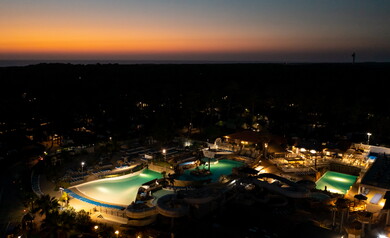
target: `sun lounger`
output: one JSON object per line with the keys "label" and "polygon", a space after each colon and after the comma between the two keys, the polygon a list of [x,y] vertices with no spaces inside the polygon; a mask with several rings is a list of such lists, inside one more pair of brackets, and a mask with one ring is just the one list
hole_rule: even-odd
{"label": "sun lounger", "polygon": [[376,193],[370,201],[370,203],[374,204],[378,204],[381,199],[382,199],[383,195],[384,194]]}

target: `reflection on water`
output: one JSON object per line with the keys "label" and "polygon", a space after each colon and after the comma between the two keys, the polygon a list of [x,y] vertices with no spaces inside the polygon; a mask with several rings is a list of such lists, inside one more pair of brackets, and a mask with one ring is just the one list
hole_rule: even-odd
{"label": "reflection on water", "polygon": [[112,180],[99,181],[92,183],[77,186],[78,189],[86,195],[90,197],[101,201],[110,203],[127,205],[134,201],[135,201],[137,193],[139,188],[142,184],[154,179],[162,177],[161,173],[156,172],[149,170],[145,170],[140,174],[135,176],[122,179]]}

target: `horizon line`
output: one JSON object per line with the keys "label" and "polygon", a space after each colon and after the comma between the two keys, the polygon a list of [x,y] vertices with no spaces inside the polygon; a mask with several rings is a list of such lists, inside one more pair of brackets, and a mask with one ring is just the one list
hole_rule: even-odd
{"label": "horizon line", "polygon": [[0,59],[0,67],[6,67],[27,66],[43,64],[71,64],[75,65],[82,64],[86,65],[109,64],[131,65],[142,64],[208,64],[375,64],[390,63],[390,61],[366,61],[358,62],[336,61],[285,61],[243,60],[135,60],[117,59],[119,60],[111,59],[104,60],[94,59],[49,59],[45,60],[37,59]]}

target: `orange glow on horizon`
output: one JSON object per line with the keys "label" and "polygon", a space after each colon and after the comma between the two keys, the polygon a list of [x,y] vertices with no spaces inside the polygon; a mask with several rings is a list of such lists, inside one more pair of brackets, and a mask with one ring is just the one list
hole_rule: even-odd
{"label": "orange glow on horizon", "polygon": [[285,0],[281,1],[208,1],[204,0],[192,1],[151,1],[129,0],[107,1],[98,0],[82,1],[73,0],[61,1],[37,0],[39,1],[21,0],[17,1],[3,1],[0,8],[0,59],[11,59],[78,58],[164,59],[239,60],[280,61],[284,62],[313,60],[318,61],[350,61],[351,52],[358,52],[358,60],[387,60],[389,53],[389,30],[383,22],[387,22],[390,4],[379,4],[369,0],[363,4],[356,4],[351,0],[338,4],[330,4],[325,1],[314,3],[305,2],[297,3]]}
{"label": "orange glow on horizon", "polygon": [[62,53],[69,54],[78,53],[109,54],[129,54],[182,53],[220,53],[259,52],[267,52],[284,50],[286,52],[298,49],[307,49],[315,48],[308,44],[291,41],[289,42],[283,42],[283,40],[271,39],[233,39],[225,40],[217,38],[189,38],[172,35],[158,36],[153,35],[149,36],[147,34],[134,36],[114,36],[110,37],[103,34],[99,35],[95,34],[90,35],[86,34],[72,33],[74,34],[49,34],[22,36],[14,37],[13,40],[5,38],[0,39],[0,53]]}
{"label": "orange glow on horizon", "polygon": [[265,40],[261,48],[258,41],[251,39],[231,39],[227,40],[217,36],[186,36],[186,34],[172,33],[161,34],[150,32],[134,32],[130,34],[117,34],[114,32],[95,31],[97,32],[70,31],[64,32],[36,32],[32,33],[28,32],[14,32],[14,34],[6,34],[10,37],[2,37],[0,40],[0,52],[11,53],[46,53],[55,52],[78,53],[157,53],[192,52],[231,52],[242,51],[246,52],[254,50],[272,48],[272,46]]}
{"label": "orange glow on horizon", "polygon": [[117,26],[112,28],[105,26],[99,28],[93,25],[89,27],[83,26],[77,28],[64,24],[56,27],[48,24],[45,28],[33,27],[21,29],[17,27],[6,27],[1,30],[4,36],[0,38],[0,53],[17,54],[43,54],[151,54],[192,53],[243,53],[254,52],[289,51],[299,49],[308,49],[317,47],[309,42],[299,38],[293,39],[288,39],[282,35],[271,31],[273,29],[264,29],[268,34],[262,33],[258,33],[247,36],[240,36],[239,32],[235,31],[226,33],[226,31],[217,31],[206,27],[200,30],[183,28],[173,29],[148,28],[134,27],[123,29]]}

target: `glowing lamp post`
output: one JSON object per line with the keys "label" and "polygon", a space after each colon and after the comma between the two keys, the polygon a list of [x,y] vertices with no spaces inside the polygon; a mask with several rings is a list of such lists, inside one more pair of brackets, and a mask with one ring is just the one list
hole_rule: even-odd
{"label": "glowing lamp post", "polygon": [[81,162],[82,174],[83,176],[83,168],[85,164],[85,162]]}
{"label": "glowing lamp post", "polygon": [[100,226],[96,225],[94,226],[94,230],[97,234],[98,238],[101,237],[99,233],[101,233],[99,231],[99,227]]}
{"label": "glowing lamp post", "polygon": [[117,238],[118,238],[119,234],[119,231],[117,229],[115,232]]}
{"label": "glowing lamp post", "polygon": [[162,153],[164,155],[164,159],[166,162],[166,149],[164,149],[163,148]]}
{"label": "glowing lamp post", "polygon": [[266,159],[267,157],[267,153],[268,143],[264,143],[264,153]]}
{"label": "glowing lamp post", "polygon": [[367,143],[369,146],[370,137],[372,134],[368,132],[367,135],[368,139],[367,137]]}

